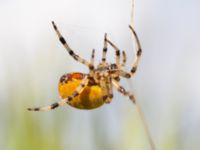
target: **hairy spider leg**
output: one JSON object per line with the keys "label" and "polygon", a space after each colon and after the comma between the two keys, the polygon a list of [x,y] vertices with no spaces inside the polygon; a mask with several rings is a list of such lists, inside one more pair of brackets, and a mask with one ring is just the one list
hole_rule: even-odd
{"label": "hairy spider leg", "polygon": [[120,67],[120,51],[118,47],[117,49],[117,45],[116,47],[108,38],[107,41],[115,50],[117,52],[115,53],[116,57],[116,64],[119,69]]}
{"label": "hairy spider leg", "polygon": [[113,97],[112,90],[112,85],[111,87],[112,84],[110,78],[108,79],[102,79],[104,78],[100,79],[100,84],[102,91],[102,98],[105,103],[110,103]]}
{"label": "hairy spider leg", "polygon": [[135,73],[137,69],[137,67],[139,63],[141,57],[142,51],[141,45],[138,37],[135,31],[131,25],[129,25],[129,27],[133,34],[136,41],[136,43],[137,49],[135,62],[133,63],[132,68],[130,72],[130,73],[132,77]]}
{"label": "hairy spider leg", "polygon": [[121,66],[124,67],[126,63],[127,58],[126,55],[125,51],[122,51],[122,54],[123,58]]}
{"label": "hairy spider leg", "polygon": [[67,43],[63,36],[62,36],[55,23],[54,22],[53,20],[52,23],[52,24],[55,31],[60,41],[68,52],[70,56],[71,56],[77,61],[87,66],[88,66],[90,71],[93,72],[94,68],[94,66],[89,62],[76,54],[74,52]]}
{"label": "hairy spider leg", "polygon": [[105,33],[104,38],[104,45],[102,53],[102,63],[105,64],[106,62],[107,46],[107,33]]}
{"label": "hairy spider leg", "polygon": [[95,53],[95,49],[93,49],[92,52],[90,62],[93,66],[94,64]]}
{"label": "hairy spider leg", "polygon": [[62,106],[71,101],[72,99],[73,101],[73,98],[77,96],[82,92],[85,87],[86,85],[87,87],[88,81],[89,81],[88,76],[84,76],[86,77],[83,79],[81,83],[72,94],[72,95],[60,100],[59,102],[56,102],[50,105],[42,107],[28,108],[29,111],[48,111],[56,108],[60,106]]}
{"label": "hairy spider leg", "polygon": [[108,87],[108,90],[107,88],[108,92],[108,97],[106,101],[106,103],[111,103],[111,102],[113,98],[113,92],[112,79],[110,76],[107,83]]}
{"label": "hairy spider leg", "polygon": [[112,78],[112,83],[120,93],[121,93],[125,96],[128,96],[130,100],[134,103],[135,103],[135,98],[133,94],[132,94],[128,91],[126,91],[124,87],[119,84],[119,82],[113,79]]}
{"label": "hairy spider leg", "polygon": [[[137,49],[135,62],[134,62],[130,71],[131,72],[127,72],[123,70],[120,70],[120,74],[121,76],[126,78],[130,78],[136,73],[137,67],[139,63],[141,57],[142,51],[142,50],[139,39],[135,31],[130,24],[129,27],[132,32],[134,36],[134,38],[136,41]],[[109,40],[107,38],[108,43],[116,50],[116,54],[118,50],[119,52],[119,48],[113,43]],[[126,62],[126,59],[125,60]]]}

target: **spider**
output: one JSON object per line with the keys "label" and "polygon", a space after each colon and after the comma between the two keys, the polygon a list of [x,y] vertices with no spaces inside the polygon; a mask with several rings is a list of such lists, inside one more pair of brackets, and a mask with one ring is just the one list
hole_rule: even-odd
{"label": "spider", "polygon": [[[28,108],[29,111],[46,111],[51,110],[63,105],[68,104],[73,107],[80,109],[92,109],[97,108],[101,106],[105,103],[110,103],[113,98],[113,87],[115,87],[119,92],[125,96],[128,96],[131,101],[135,104],[135,96],[128,91],[122,86],[121,86],[119,82],[121,77],[130,79],[136,72],[137,68],[142,52],[141,46],[137,35],[135,31],[131,25],[128,25],[136,41],[137,50],[136,54],[136,58],[134,62],[130,71],[125,71],[124,68],[126,61],[126,55],[125,51],[122,51],[122,55],[123,59],[121,64],[120,55],[121,53],[118,47],[108,38],[105,32],[104,39],[104,44],[102,52],[102,58],[100,63],[96,67],[94,64],[95,51],[93,48],[91,56],[90,61],[88,61],[76,54],[68,44],[58,29],[55,23],[52,21],[53,27],[60,41],[71,57],[75,60],[85,65],[90,69],[88,74],[85,73],[75,72],[65,74],[61,77],[59,82],[58,89],[61,100],[52,104],[48,106],[31,108]],[[116,57],[116,63],[107,63],[106,58],[108,43],[115,51]]]}

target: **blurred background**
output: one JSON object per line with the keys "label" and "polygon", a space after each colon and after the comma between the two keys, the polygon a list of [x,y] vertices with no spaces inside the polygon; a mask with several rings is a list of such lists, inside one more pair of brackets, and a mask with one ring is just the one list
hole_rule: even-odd
{"label": "blurred background", "polygon": [[[60,0],[56,1],[50,0],[0,0],[0,145],[2,150],[73,150],[146,150],[151,150],[139,116],[134,106],[129,99],[115,91],[112,103],[108,105],[104,105],[98,109],[88,111],[75,109],[67,105],[49,112],[28,112],[27,107],[47,105],[58,100],[57,86],[60,76],[68,72],[78,71],[87,73],[88,69],[71,58],[60,43],[51,25],[51,21],[54,20],[62,33],[73,49],[84,58],[89,59],[92,49],[96,48],[96,64],[100,61],[103,44],[103,37],[105,32],[119,48],[126,51],[128,58],[126,69],[129,69],[134,59],[134,54],[131,33],[128,28],[130,21],[131,0]],[[200,146],[200,53],[199,45],[200,25],[200,0],[195,0],[135,0],[135,11],[134,25],[142,45],[143,53],[136,76],[130,80],[122,80],[122,85],[134,93],[142,109],[157,149],[162,150],[197,150]],[[110,63],[115,61],[114,50],[109,48],[108,56]]]}

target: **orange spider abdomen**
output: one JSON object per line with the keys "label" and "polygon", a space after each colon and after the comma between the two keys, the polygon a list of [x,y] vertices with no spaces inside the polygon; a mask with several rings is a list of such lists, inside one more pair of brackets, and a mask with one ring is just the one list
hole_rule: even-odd
{"label": "orange spider abdomen", "polygon": [[[102,90],[99,85],[93,84],[95,85],[90,85],[87,85],[80,94],[71,100],[68,104],[73,107],[80,109],[92,109],[97,108],[103,105],[104,103],[103,99],[102,98]],[[77,86],[78,87],[85,76],[85,74],[77,72],[73,72],[75,73],[70,73],[63,75],[60,79],[58,88],[59,94],[63,99],[69,96],[71,96],[74,91],[76,91]]]}

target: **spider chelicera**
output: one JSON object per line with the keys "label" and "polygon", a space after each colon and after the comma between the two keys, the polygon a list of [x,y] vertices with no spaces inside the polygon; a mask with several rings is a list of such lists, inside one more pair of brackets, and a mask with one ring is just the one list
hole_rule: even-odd
{"label": "spider chelicera", "polygon": [[[137,35],[135,31],[131,25],[128,25],[136,41],[137,50],[136,54],[136,58],[134,62],[130,71],[128,72],[124,70],[124,66],[126,62],[126,55],[125,51],[122,51],[122,55],[123,59],[121,64],[120,59],[120,55],[121,53],[118,47],[109,40],[106,33],[104,39],[104,45],[102,53],[102,58],[100,63],[96,66],[94,66],[94,62],[95,50],[93,49],[90,61],[85,60],[74,52],[61,34],[54,22],[52,22],[53,27],[60,41],[68,52],[70,56],[71,56],[77,61],[85,65],[90,69],[88,74],[77,72],[69,73],[65,74],[61,77],[59,82],[58,89],[61,100],[52,104],[48,106],[31,108],[28,108],[29,111],[46,111],[54,109],[67,103],[73,107],[81,109],[93,109],[99,107],[105,103],[110,103],[113,98],[113,86],[121,93],[125,96],[128,96],[131,101],[135,104],[135,99],[133,94],[128,91],[122,86],[121,86],[119,82],[121,77],[126,78],[131,78],[136,72],[137,68],[142,52],[141,46]],[[108,63],[106,60],[107,47],[108,43],[115,51],[116,57],[116,63]]]}

